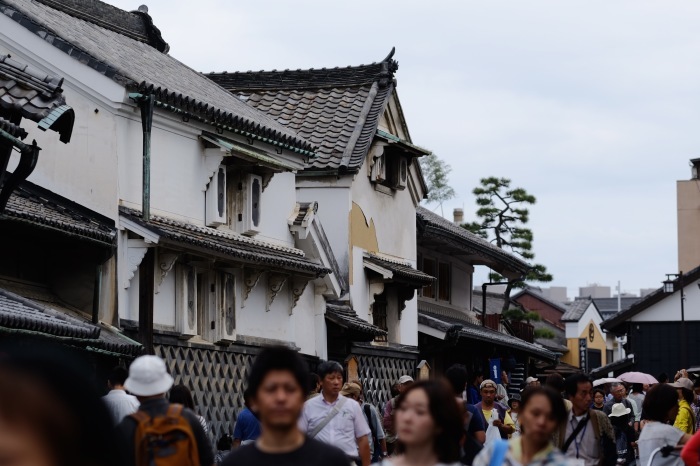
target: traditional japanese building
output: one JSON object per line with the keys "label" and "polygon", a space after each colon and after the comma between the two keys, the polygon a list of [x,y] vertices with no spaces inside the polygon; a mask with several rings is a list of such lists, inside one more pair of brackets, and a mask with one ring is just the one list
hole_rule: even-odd
{"label": "traditional japanese building", "polygon": [[[319,156],[315,143],[247,104],[168,54],[168,46],[145,8],[130,13],[96,0],[0,0],[0,54],[11,54],[13,60],[30,65],[33,86],[49,97],[59,89],[74,110],[75,126],[69,148],[33,128],[26,130],[49,157],[40,157],[29,179],[36,185],[92,213],[83,215],[109,227],[108,254],[82,258],[93,274],[81,273],[64,288],[42,281],[49,290],[86,290],[78,297],[61,297],[82,311],[91,311],[91,320],[139,342],[145,350],[163,356],[177,382],[187,384],[192,391],[199,411],[209,422],[216,438],[230,431],[243,402],[242,391],[249,364],[262,345],[275,344],[294,347],[312,364],[326,354],[326,300],[338,300],[348,292],[347,273],[341,273],[320,219],[333,208],[296,195],[295,173]],[[39,122],[39,128],[65,129],[64,120],[56,116],[54,124]],[[22,135],[10,120],[2,126],[16,138]],[[91,329],[85,337],[95,342],[104,332]],[[65,77],[60,87],[44,75]],[[65,260],[64,271],[78,262]],[[95,287],[101,291],[92,309]],[[70,232],[70,222],[60,228]],[[95,278],[99,258],[98,286]]]}
{"label": "traditional japanese building", "polygon": [[[108,267],[104,264],[114,255],[116,232],[114,221],[56,194],[27,181],[40,159],[46,157],[49,163],[55,163],[53,150],[42,150],[35,140],[28,142],[29,132],[52,130],[59,133],[57,139],[66,145],[71,139],[75,114],[63,95],[63,79],[5,55],[0,55],[0,228],[1,234],[0,249],[0,338],[3,342],[31,346],[40,342],[49,342],[63,346],[76,353],[77,357],[89,360],[98,373],[104,373],[116,365],[140,354],[142,347],[110,325],[97,320],[99,306],[110,307],[109,286],[104,286],[100,279]],[[55,141],[56,134],[47,134],[45,139]]]}
{"label": "traditional japanese building", "polygon": [[502,318],[501,313],[505,300],[504,296],[489,292],[485,295],[473,292],[473,274],[475,266],[485,266],[510,279],[517,279],[527,272],[529,265],[519,258],[495,246],[458,225],[423,207],[419,207],[416,212],[417,238],[419,265],[423,272],[437,277],[437,282],[423,288],[418,299],[419,319],[419,343],[421,358],[426,360],[434,370],[441,372],[454,363],[465,364],[472,374],[491,372],[488,368],[489,360],[498,359],[502,367],[515,375],[513,383],[518,384],[528,375],[537,373],[534,363],[540,361],[552,366],[556,363],[558,354],[534,342],[534,327],[526,322],[510,322]]}
{"label": "traditional japanese building", "polygon": [[350,355],[350,373],[357,371],[366,382],[370,401],[377,403],[389,399],[390,387],[403,373],[414,374],[418,363],[418,315],[416,291],[434,282],[433,276],[415,269],[417,257],[415,211],[427,192],[417,159],[430,152],[415,145],[412,141],[396,90],[395,72],[398,68],[393,51],[379,63],[341,68],[252,72],[214,73],[207,76],[245,102],[267,114],[317,147],[317,157],[309,160],[296,177],[297,197],[303,201],[317,201],[325,223],[333,225],[327,236],[350,291],[339,300],[329,303],[326,309],[327,358],[345,360]]}

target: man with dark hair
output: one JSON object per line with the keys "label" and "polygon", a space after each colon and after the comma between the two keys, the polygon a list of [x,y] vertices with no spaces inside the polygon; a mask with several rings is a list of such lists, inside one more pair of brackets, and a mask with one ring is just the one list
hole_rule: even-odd
{"label": "man with dark hair", "polygon": [[472,375],[469,387],[467,389],[467,399],[470,404],[475,405],[482,400],[480,390],[480,386],[484,379],[484,374],[476,373]]}
{"label": "man with dark hair", "polygon": [[444,375],[446,379],[449,383],[458,401],[465,408],[465,420],[464,424],[466,433],[476,440],[483,444],[485,440],[485,427],[483,422],[483,418],[475,407],[462,398],[465,389],[468,382],[468,375],[466,367],[460,364],[454,364],[447,369]]}
{"label": "man with dark hair", "polygon": [[352,401],[340,394],[343,384],[343,367],[335,361],[324,361],[317,368],[318,374],[321,379],[321,395],[308,400],[305,404],[299,423],[299,428],[311,438],[333,445],[341,449],[349,459],[358,466],[369,466],[370,458],[369,435],[371,431],[366,421],[359,404]]}
{"label": "man with dark hair", "polygon": [[308,371],[305,363],[298,354],[288,348],[276,347],[263,350],[254,361],[248,380],[248,387],[251,409],[257,413],[262,427],[260,436],[255,443],[243,446],[229,454],[223,462],[221,466],[322,466],[329,465],[350,466],[345,454],[336,448],[305,436],[304,432],[298,427],[298,420],[304,408],[308,378]]}
{"label": "man with dark hair", "polygon": [[128,372],[124,367],[116,366],[109,374],[107,383],[110,390],[102,399],[109,411],[115,426],[126,416],[132,414],[138,410],[139,406],[139,402],[136,397],[127,393],[123,386],[128,376]]}
{"label": "man with dark hair", "polygon": [[317,373],[309,373],[308,387],[308,391],[307,400],[317,396],[320,394],[321,380]]}
{"label": "man with dark hair", "polygon": [[250,391],[247,387],[244,391],[244,407],[237,417],[233,433],[232,447],[237,448],[242,445],[246,445],[255,441],[260,435],[260,422],[250,409],[250,399],[251,395]]}
{"label": "man with dark hair", "polygon": [[515,424],[510,416],[507,412],[508,408],[495,400],[497,388],[496,382],[488,379],[483,381],[480,387],[481,391],[482,401],[475,405],[477,411],[481,413],[485,427],[488,424],[498,428],[500,434],[502,439],[508,439],[515,431]]}
{"label": "man with dark hair", "polygon": [[585,374],[575,374],[568,377],[565,381],[565,392],[572,404],[567,422],[562,425],[554,437],[554,443],[564,454],[568,458],[577,460],[585,466],[601,466],[610,464],[615,465],[617,458],[617,450],[615,444],[615,436],[608,416],[601,411],[590,409],[593,390],[592,381]]}

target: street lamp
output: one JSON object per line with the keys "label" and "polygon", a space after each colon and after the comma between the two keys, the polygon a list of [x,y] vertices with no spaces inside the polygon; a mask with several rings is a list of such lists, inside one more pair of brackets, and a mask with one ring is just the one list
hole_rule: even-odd
{"label": "street lamp", "polygon": [[677,280],[680,290],[681,326],[680,324],[681,364],[682,368],[687,368],[686,335],[684,312],[684,303],[685,299],[683,277],[683,272],[681,271],[677,274],[666,274],[666,279],[663,283],[663,289],[664,293],[671,294],[675,292],[675,284]]}

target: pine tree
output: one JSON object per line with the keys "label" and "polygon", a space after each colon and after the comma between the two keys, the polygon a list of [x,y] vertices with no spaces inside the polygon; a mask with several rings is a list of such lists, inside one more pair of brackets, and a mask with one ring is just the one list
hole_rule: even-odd
{"label": "pine tree", "polygon": [[[533,252],[533,232],[525,226],[529,220],[529,211],[527,207],[536,203],[536,198],[522,188],[511,188],[511,179],[490,177],[479,180],[481,185],[473,190],[478,208],[476,215],[480,221],[463,224],[463,227],[480,236],[495,243],[499,248],[507,250],[527,260],[532,260],[535,256]],[[511,291],[515,288],[523,288],[526,282],[550,282],[554,279],[543,264],[535,264],[521,280],[508,280],[503,310],[507,311]],[[489,278],[493,281],[507,281],[497,273],[490,273]]]}

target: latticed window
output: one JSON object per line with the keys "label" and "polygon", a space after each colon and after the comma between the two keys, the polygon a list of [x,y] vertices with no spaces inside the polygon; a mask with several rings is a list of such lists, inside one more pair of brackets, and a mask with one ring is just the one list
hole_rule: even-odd
{"label": "latticed window", "polygon": [[[376,299],[373,305],[373,324],[383,330],[388,331],[387,320],[387,305],[385,297],[381,295],[376,298]],[[387,342],[387,337],[385,336],[377,336],[374,341]]]}

